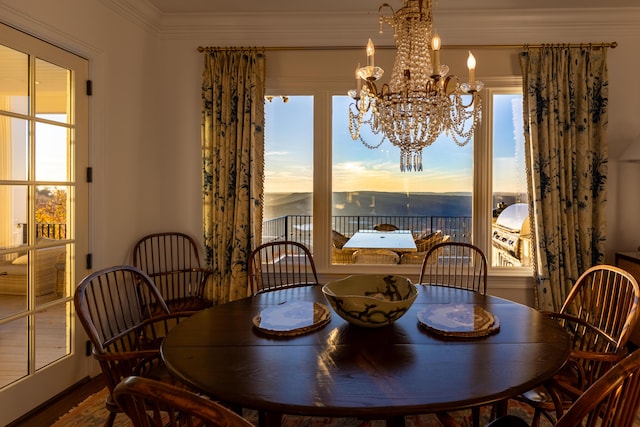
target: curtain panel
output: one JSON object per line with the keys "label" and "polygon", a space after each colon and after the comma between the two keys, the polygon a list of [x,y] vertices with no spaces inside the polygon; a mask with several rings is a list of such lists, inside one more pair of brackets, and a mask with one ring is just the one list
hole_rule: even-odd
{"label": "curtain panel", "polygon": [[562,46],[545,46],[538,48],[530,48],[521,53],[520,59],[523,75],[523,92],[526,163],[529,182],[531,224],[534,228],[535,274],[539,309],[559,311],[569,291],[581,273],[589,267],[604,262],[606,223],[605,213],[608,147],[607,137],[608,101],[607,47],[599,46],[570,47]]}
{"label": "curtain panel", "polygon": [[249,49],[208,48],[204,50],[204,67],[202,83],[202,103],[201,124],[203,183],[203,227],[207,266],[213,270],[206,294],[216,303],[222,303],[248,296],[247,260],[256,242],[260,240],[262,225],[264,160],[264,106],[265,84],[265,58],[263,50]]}

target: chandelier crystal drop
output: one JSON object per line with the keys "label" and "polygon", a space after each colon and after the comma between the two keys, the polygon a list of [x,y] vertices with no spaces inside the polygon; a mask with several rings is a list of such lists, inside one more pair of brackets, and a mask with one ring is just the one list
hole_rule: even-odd
{"label": "chandelier crystal drop", "polygon": [[[470,141],[481,118],[481,98],[478,93],[483,87],[483,83],[475,80],[475,59],[470,51],[467,63],[469,70],[469,82],[463,84],[456,75],[448,75],[449,67],[440,63],[439,57],[441,44],[439,36],[432,31],[432,0],[403,0],[403,7],[396,11],[386,2],[379,7],[380,34],[385,23],[393,27],[396,50],[396,57],[389,83],[382,84],[378,89],[376,83],[385,72],[374,64],[375,47],[370,39],[367,45],[367,65],[361,68],[359,63],[355,73],[357,88],[348,92],[353,101],[349,108],[349,127],[352,139],[361,141],[367,148],[376,149],[387,139],[400,149],[400,171],[422,171],[422,150],[431,145],[442,133],[450,136],[457,145],[464,146]],[[372,144],[365,141],[359,132],[363,125],[368,125],[374,135],[380,136],[380,140]]]}

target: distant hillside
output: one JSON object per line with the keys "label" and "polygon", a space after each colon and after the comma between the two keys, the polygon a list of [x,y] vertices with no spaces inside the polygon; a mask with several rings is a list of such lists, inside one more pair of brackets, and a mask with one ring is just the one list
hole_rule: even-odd
{"label": "distant hillside", "polygon": [[334,215],[378,215],[401,216],[471,216],[471,194],[465,194],[423,193],[417,194],[374,192],[359,192],[357,193],[334,193],[333,208]]}
{"label": "distant hillside", "polygon": [[[472,198],[470,193],[413,193],[413,194],[365,191],[361,192],[350,192],[334,193],[332,214],[338,216],[375,215],[402,216],[471,216],[472,210]],[[312,215],[312,193],[266,193],[265,198],[265,207],[264,218],[268,219],[288,215]],[[511,194],[499,194],[494,197],[493,206],[501,202],[509,205],[522,200],[522,196]]]}
{"label": "distant hillside", "polygon": [[312,193],[265,193],[265,203],[264,218],[265,220],[288,215],[312,215]]}

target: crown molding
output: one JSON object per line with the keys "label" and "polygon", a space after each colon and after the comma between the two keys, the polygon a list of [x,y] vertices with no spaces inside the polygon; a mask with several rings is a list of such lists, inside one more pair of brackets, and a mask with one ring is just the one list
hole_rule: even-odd
{"label": "crown molding", "polygon": [[[111,8],[161,39],[172,40],[192,40],[218,46],[298,46],[302,47],[325,46],[363,46],[369,37],[379,46],[393,46],[393,35],[391,29],[385,26],[383,35],[378,33],[378,9],[373,7],[370,13],[351,12],[345,13],[311,12],[261,13],[251,12],[219,14],[163,14],[146,0],[101,0]],[[612,42],[618,34],[640,34],[640,7],[623,7],[613,8],[604,7],[600,8],[553,8],[470,10],[436,10],[433,23],[443,40],[444,45],[467,44],[529,43],[582,42],[589,43]]]}
{"label": "crown molding", "polygon": [[161,37],[171,39],[197,39],[208,38],[220,45],[231,45],[308,46],[338,46],[366,44],[367,38],[372,37],[393,44],[393,34],[389,31],[381,36],[378,33],[378,16],[374,13],[368,15],[349,13],[339,15],[322,13],[314,13],[301,16],[296,13],[274,14],[242,14],[173,16],[164,18]]}
{"label": "crown molding", "polygon": [[466,14],[443,13],[435,18],[438,31],[443,40],[443,44],[498,44],[502,41],[510,44],[559,43],[590,43],[613,42],[617,37],[627,34],[640,35],[640,7],[633,8],[569,9],[532,9],[525,12],[517,10],[472,11]]}
{"label": "crown molding", "polygon": [[83,38],[76,37],[63,29],[59,27],[35,18],[30,14],[12,7],[6,4],[0,4],[0,21],[5,24],[23,31],[28,28],[28,33],[33,36],[45,40],[82,57],[89,58],[94,58],[104,53],[102,49],[89,43]]}
{"label": "crown molding", "polygon": [[99,0],[108,8],[112,10],[131,22],[152,34],[160,35],[162,31],[161,24],[162,13],[156,7],[146,0]]}

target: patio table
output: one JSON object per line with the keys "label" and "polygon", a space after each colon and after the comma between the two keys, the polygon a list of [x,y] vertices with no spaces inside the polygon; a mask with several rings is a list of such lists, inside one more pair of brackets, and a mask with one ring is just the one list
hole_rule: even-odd
{"label": "patio table", "polygon": [[344,244],[343,249],[386,249],[398,252],[415,252],[417,249],[412,233],[408,230],[384,231],[361,230],[357,232]]}

